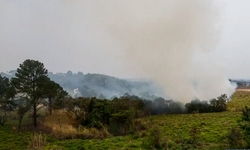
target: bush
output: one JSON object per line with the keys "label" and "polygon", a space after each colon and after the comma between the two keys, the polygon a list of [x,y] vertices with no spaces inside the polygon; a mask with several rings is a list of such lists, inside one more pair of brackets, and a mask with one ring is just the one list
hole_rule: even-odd
{"label": "bush", "polygon": [[110,123],[110,128],[109,128],[112,134],[117,135],[126,135],[128,134],[131,127],[134,119],[135,117],[135,113],[134,109],[131,109],[127,110],[123,110],[118,113],[116,113],[112,114],[111,120]]}
{"label": "bush", "polygon": [[133,134],[137,135],[140,134],[141,131],[148,129],[148,125],[149,126],[147,122],[139,118],[140,119],[135,119],[132,124],[130,129],[130,133]]}

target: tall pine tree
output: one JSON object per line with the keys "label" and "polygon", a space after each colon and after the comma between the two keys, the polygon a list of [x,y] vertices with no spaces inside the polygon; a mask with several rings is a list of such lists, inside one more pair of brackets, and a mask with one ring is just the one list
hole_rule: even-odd
{"label": "tall pine tree", "polygon": [[47,79],[47,70],[44,66],[44,64],[38,61],[34,60],[27,59],[21,64],[20,64],[19,68],[18,68],[14,78],[12,78],[11,82],[18,94],[18,95],[22,97],[22,100],[24,100],[32,107],[33,111],[33,124],[35,128],[37,125],[37,108],[45,94],[44,87],[45,82]]}

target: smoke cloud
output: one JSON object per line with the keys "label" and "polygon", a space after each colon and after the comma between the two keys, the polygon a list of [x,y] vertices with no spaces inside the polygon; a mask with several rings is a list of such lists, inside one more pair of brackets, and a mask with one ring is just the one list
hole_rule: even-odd
{"label": "smoke cloud", "polygon": [[[108,73],[113,75],[134,74],[138,77],[146,77],[151,78],[159,84],[164,90],[167,97],[184,102],[189,101],[194,98],[207,99],[213,98],[225,93],[230,95],[235,89],[230,84],[223,68],[213,61],[210,57],[220,39],[219,14],[215,8],[212,0],[104,0],[53,0],[22,1],[16,0],[4,0],[0,2],[0,26],[2,30],[0,36],[0,49],[4,51],[0,57],[2,64],[14,57],[11,68],[15,68],[19,63],[28,58],[37,59],[45,63],[49,70],[53,69],[57,71],[72,69],[78,71],[83,69],[101,73]],[[0,66],[7,71],[7,66]]]}
{"label": "smoke cloud", "polygon": [[[214,51],[219,40],[220,35],[219,20],[219,15],[211,0],[145,0],[127,0],[125,1],[107,1],[96,4],[95,18],[99,25],[98,28],[104,28],[120,46],[126,57],[124,61],[129,65],[133,66],[134,70],[138,73],[145,74],[152,78],[165,89],[165,94],[172,99],[183,101],[189,101],[195,98],[208,100],[216,97],[224,93],[230,95],[234,92],[235,87],[230,84],[224,70],[218,64],[211,62],[207,57],[210,52]],[[201,56],[202,60],[197,57]]]}

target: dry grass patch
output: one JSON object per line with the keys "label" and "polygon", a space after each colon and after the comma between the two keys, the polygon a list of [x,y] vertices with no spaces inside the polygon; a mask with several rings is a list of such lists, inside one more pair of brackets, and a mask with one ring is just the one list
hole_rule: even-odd
{"label": "dry grass patch", "polygon": [[50,133],[54,136],[59,139],[72,139],[79,138],[83,139],[96,138],[100,138],[102,139],[107,137],[110,136],[110,135],[108,131],[105,127],[99,130],[95,128],[88,128],[81,126],[75,127],[75,126],[71,124],[73,123],[74,125],[73,118],[69,118],[65,111],[56,111],[51,115],[46,117],[42,125],[43,131],[46,131]]}
{"label": "dry grass patch", "polygon": [[46,137],[44,135],[40,134],[38,134],[34,133],[31,137],[30,141],[29,142],[28,148],[26,149],[31,150],[41,150],[45,148],[46,144]]}

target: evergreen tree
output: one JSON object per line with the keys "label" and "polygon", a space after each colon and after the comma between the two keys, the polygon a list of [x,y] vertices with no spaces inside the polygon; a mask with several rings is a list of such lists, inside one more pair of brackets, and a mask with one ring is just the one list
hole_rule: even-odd
{"label": "evergreen tree", "polygon": [[22,98],[22,100],[24,100],[33,107],[33,124],[35,128],[37,125],[37,107],[41,102],[41,100],[44,96],[44,84],[47,78],[47,70],[44,66],[44,64],[38,61],[34,60],[27,59],[21,64],[20,64],[19,68],[18,68],[14,78],[12,78],[11,82],[17,92]]}

